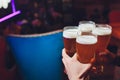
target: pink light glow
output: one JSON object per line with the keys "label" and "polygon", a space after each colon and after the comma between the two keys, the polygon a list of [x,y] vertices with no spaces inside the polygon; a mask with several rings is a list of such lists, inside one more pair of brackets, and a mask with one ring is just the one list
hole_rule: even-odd
{"label": "pink light glow", "polygon": [[16,12],[10,14],[0,19],[0,22],[2,22],[10,18],[15,16],[16,15],[20,14],[21,12],[20,11],[16,11]]}

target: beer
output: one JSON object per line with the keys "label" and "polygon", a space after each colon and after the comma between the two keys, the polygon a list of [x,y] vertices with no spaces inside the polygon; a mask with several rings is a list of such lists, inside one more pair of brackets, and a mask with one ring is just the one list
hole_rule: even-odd
{"label": "beer", "polygon": [[112,30],[111,26],[110,26],[106,24],[96,24],[96,28],[92,31],[92,35],[93,34],[97,35],[98,39],[98,41],[96,47],[96,57],[95,55],[96,59],[96,62],[94,64],[95,68],[96,66],[97,72],[98,75],[102,73],[103,74],[104,74],[104,70],[105,64],[103,63],[107,63],[104,61],[106,60],[104,54],[103,56],[99,56],[100,51],[101,52],[104,52],[107,47],[109,43],[112,31]]}
{"label": "beer", "polygon": [[92,35],[84,35],[80,36],[77,36],[76,41],[76,45],[77,55],[77,59],[82,63],[90,63],[91,59],[94,58],[95,54],[97,39],[97,37]]}
{"label": "beer", "polygon": [[72,57],[76,51],[76,39],[78,28],[79,27],[65,27],[63,33],[64,46],[67,54]]}
{"label": "beer", "polygon": [[97,24],[97,27],[91,32],[99,37],[98,38],[98,39],[96,51],[97,53],[105,51],[105,50],[107,47],[109,43],[112,31],[111,27],[109,25],[105,24],[106,25],[102,24]]}
{"label": "beer", "polygon": [[92,21],[80,21],[79,24],[78,30],[82,32],[83,35],[86,34],[90,33],[95,27],[95,23]]}

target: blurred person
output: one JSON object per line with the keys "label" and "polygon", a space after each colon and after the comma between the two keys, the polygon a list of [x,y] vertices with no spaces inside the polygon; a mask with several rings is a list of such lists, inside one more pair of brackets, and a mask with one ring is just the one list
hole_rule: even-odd
{"label": "blurred person", "polygon": [[62,14],[56,11],[55,10],[52,6],[50,9],[50,12],[54,20],[55,21],[63,16],[62,15]]}
{"label": "blurred person", "polygon": [[31,21],[32,22],[22,24],[21,26],[22,30],[21,28],[21,34],[37,34],[47,32],[46,29],[45,24],[44,26],[44,21],[43,20],[39,18],[36,18]]}
{"label": "blurred person", "polygon": [[62,22],[62,14],[56,11],[55,10],[53,6],[50,6],[46,11],[44,17],[45,21],[48,26],[52,26],[58,24]]}
{"label": "blurred person", "polygon": [[20,26],[15,23],[11,23],[11,24],[7,26],[3,33],[5,34],[3,35],[14,34],[20,34],[21,30],[21,26]]}
{"label": "blurred person", "polygon": [[41,19],[39,18],[34,19],[31,23],[32,23],[32,29],[33,33],[42,33],[46,32],[46,28],[44,24],[44,21]]}

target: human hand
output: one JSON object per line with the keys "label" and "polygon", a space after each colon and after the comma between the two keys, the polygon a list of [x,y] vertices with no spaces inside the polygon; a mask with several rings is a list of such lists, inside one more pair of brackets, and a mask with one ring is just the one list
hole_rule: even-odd
{"label": "human hand", "polygon": [[78,61],[76,57],[76,55],[75,53],[73,57],[69,57],[66,53],[64,48],[62,51],[62,56],[63,56],[62,60],[63,62],[65,67],[66,73],[68,76],[69,80],[83,80],[85,78],[85,74],[88,72],[92,65],[91,63],[87,64],[83,64]]}
{"label": "human hand", "polygon": [[117,56],[115,54],[106,49],[104,52],[100,52],[99,55],[99,62],[106,63],[104,64],[109,63],[111,64],[115,58]]}
{"label": "human hand", "polygon": [[106,49],[105,51],[97,53],[96,55],[96,59],[93,65],[94,65],[92,68],[92,72],[96,74],[93,75],[97,75],[96,76],[100,74],[100,75],[103,74],[105,65],[110,65],[114,63],[114,60],[116,55],[108,50]]}

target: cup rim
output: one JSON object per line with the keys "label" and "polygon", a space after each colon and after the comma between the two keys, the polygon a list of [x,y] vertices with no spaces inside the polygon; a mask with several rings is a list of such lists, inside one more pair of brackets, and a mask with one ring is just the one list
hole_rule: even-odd
{"label": "cup rim", "polygon": [[109,27],[112,31],[112,26],[111,26],[108,24],[96,24],[96,27],[100,27],[98,26],[103,27]]}
{"label": "cup rim", "polygon": [[49,32],[37,34],[28,34],[24,35],[18,34],[8,34],[7,36],[19,37],[28,38],[29,36],[29,38],[33,37],[37,37],[40,36],[38,37],[43,36],[55,34],[63,31],[62,30],[62,29],[59,30],[57,30]]}
{"label": "cup rim", "polygon": [[88,24],[88,22],[91,24],[96,24],[94,23],[96,22],[92,21],[82,20],[84,21],[79,21],[79,26],[81,23]]}

